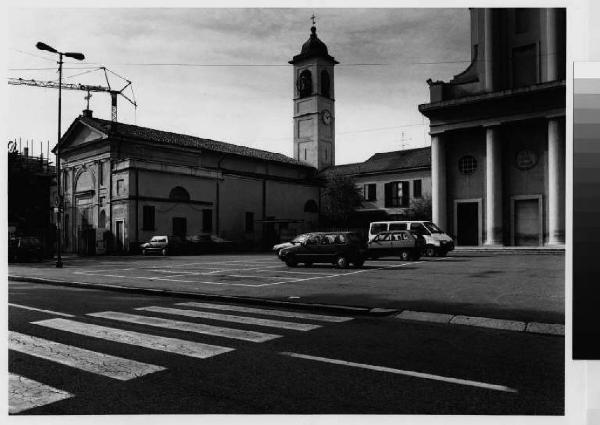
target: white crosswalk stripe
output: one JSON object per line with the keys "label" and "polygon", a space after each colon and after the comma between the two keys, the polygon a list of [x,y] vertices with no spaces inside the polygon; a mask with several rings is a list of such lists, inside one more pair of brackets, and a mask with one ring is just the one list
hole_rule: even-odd
{"label": "white crosswalk stripe", "polygon": [[204,324],[173,320],[156,317],[143,316],[111,311],[96,313],[89,313],[88,316],[103,318],[131,323],[153,326],[157,327],[198,333],[253,342],[264,342],[280,337],[280,335],[271,334],[252,331],[221,327]]}
{"label": "white crosswalk stripe", "polygon": [[56,342],[41,338],[10,331],[9,336],[9,349],[29,355],[48,360],[85,371],[124,381],[132,379],[151,373],[164,370],[164,367],[149,364],[88,350]]}
{"label": "white crosswalk stripe", "polygon": [[39,321],[33,323],[41,326],[73,333],[141,347],[173,353],[198,358],[207,358],[228,352],[233,351],[233,348],[219,346],[173,338],[159,336],[137,332],[102,326],[66,319],[57,318]]}
{"label": "white crosswalk stripe", "polygon": [[334,316],[317,314],[278,310],[264,309],[240,306],[193,302],[187,302],[185,303],[178,303],[175,305],[190,307],[195,307],[209,309],[232,311],[248,313],[254,313],[264,315],[305,319],[328,322],[339,323],[352,320],[351,317]]}
{"label": "white crosswalk stripe", "polygon": [[248,324],[294,330],[301,331],[309,331],[322,327],[317,325],[302,323],[288,322],[276,320],[251,317],[238,316],[194,310],[184,309],[179,309],[155,306],[151,306],[149,307],[144,307],[136,308],[136,310],[147,311],[191,317],[203,318],[221,321],[227,321],[237,323]]}
{"label": "white crosswalk stripe", "polygon": [[69,398],[74,396],[69,393],[41,383],[15,374],[9,373],[9,413],[14,414],[36,407],[45,405]]}

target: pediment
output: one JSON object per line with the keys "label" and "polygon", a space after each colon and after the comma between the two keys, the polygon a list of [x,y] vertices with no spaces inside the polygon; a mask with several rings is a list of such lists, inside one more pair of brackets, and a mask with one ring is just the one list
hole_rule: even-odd
{"label": "pediment", "polygon": [[61,150],[68,149],[77,148],[90,143],[107,138],[107,134],[80,121],[75,121],[64,134],[61,140]]}

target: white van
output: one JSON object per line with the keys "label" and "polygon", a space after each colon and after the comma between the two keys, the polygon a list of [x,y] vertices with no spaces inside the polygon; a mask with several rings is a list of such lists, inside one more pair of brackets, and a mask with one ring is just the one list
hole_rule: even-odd
{"label": "white van", "polygon": [[386,231],[401,230],[410,230],[423,236],[425,240],[425,255],[430,256],[437,256],[435,255],[445,256],[447,252],[454,249],[454,240],[447,234],[433,223],[429,221],[383,221],[379,222],[370,222],[368,238],[370,242],[378,233]]}

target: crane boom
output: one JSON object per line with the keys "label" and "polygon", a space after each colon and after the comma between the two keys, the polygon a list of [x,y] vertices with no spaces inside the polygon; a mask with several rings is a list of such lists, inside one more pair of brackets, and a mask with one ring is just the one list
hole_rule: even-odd
{"label": "crane boom", "polygon": [[[129,81],[128,84],[121,90],[114,90],[109,87],[97,85],[87,85],[76,83],[63,83],[60,85],[61,89],[87,91],[88,93],[93,92],[106,92],[110,94],[111,98],[111,120],[117,122],[117,94],[122,96],[136,107],[137,107],[137,103],[133,100],[132,100],[123,93],[123,90],[131,84]],[[32,79],[12,78],[8,78],[8,85],[24,85],[38,87],[59,89],[59,83],[55,81],[43,81]]]}

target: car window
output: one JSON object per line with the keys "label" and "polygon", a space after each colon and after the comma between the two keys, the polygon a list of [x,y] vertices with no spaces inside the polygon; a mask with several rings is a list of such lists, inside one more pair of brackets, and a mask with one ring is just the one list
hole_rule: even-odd
{"label": "car window", "polygon": [[296,236],[292,241],[292,243],[301,243],[307,240],[309,236],[308,234],[303,234]]}
{"label": "car window", "polygon": [[407,223],[391,223],[389,227],[389,229],[390,231],[395,230],[406,230],[407,228]]}
{"label": "car window", "polygon": [[428,235],[429,233],[426,229],[424,225],[421,223],[411,223],[411,230],[412,230],[416,233],[422,235]]}
{"label": "car window", "polygon": [[334,235],[326,235],[322,238],[321,243],[325,245],[328,244],[332,244],[336,243],[336,236]]}
{"label": "car window", "polygon": [[389,234],[386,234],[384,235],[382,240],[384,241],[388,241],[392,240],[391,237],[393,235]]}
{"label": "car window", "polygon": [[381,232],[387,231],[387,224],[385,223],[376,223],[371,225],[371,229],[370,233],[373,234],[377,234]]}
{"label": "car window", "polygon": [[317,235],[311,235],[306,241],[306,243],[311,245],[318,244],[320,241],[320,237]]}
{"label": "car window", "polygon": [[425,222],[424,225],[431,233],[443,233],[441,229],[440,229],[434,224],[430,222]]}
{"label": "car window", "polygon": [[402,238],[402,234],[393,234],[392,236],[392,240],[395,241],[400,241],[404,238]]}

